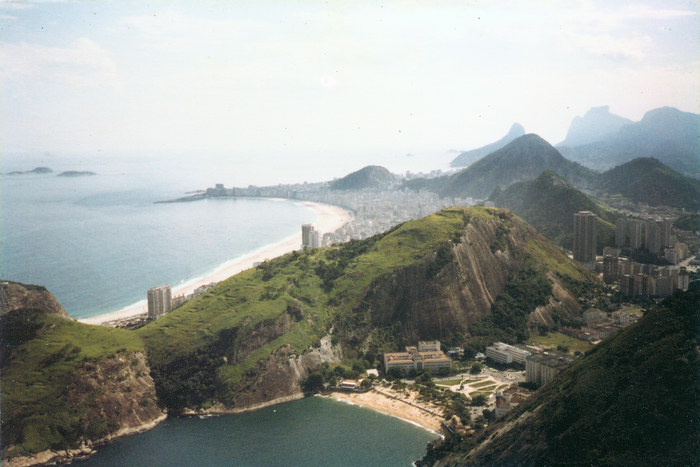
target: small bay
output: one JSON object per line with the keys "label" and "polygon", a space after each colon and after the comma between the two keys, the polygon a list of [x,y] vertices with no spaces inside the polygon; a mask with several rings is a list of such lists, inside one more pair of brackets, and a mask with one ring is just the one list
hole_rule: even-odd
{"label": "small bay", "polygon": [[175,465],[244,466],[408,466],[425,453],[427,443],[436,438],[435,434],[396,418],[326,398],[314,397],[281,404],[246,413],[200,418],[169,418],[151,430],[118,440],[99,449],[97,454],[75,465],[83,467],[102,466],[171,466]]}

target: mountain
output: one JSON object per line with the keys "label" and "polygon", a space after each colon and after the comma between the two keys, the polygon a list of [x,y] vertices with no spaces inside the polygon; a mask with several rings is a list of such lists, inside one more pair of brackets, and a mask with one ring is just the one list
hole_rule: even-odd
{"label": "mountain", "polygon": [[[160,319],[133,331],[86,325],[50,314],[37,317],[40,331],[19,344],[8,361],[3,362],[2,409],[3,458],[30,454],[46,449],[71,448],[118,432],[126,417],[134,413],[146,420],[156,420],[162,407],[171,415],[196,410],[220,412],[233,411],[281,398],[300,395],[309,373],[331,366],[335,374],[354,376],[356,364],[369,368],[379,365],[382,352],[398,349],[419,339],[438,339],[458,345],[496,340],[513,342],[527,338],[530,328],[547,328],[582,314],[576,291],[598,286],[595,277],[509,211],[477,207],[447,209],[422,219],[410,221],[374,237],[337,246],[294,252],[233,276]],[[102,405],[110,396],[116,398],[118,411]],[[127,391],[134,395],[128,399],[122,397]]]}
{"label": "mountain", "polygon": [[534,134],[529,134],[518,138],[507,145],[476,162],[469,167],[447,178],[439,189],[439,193],[443,196],[467,196],[483,199],[488,197],[497,186],[504,188],[516,182],[536,179],[544,170],[551,170],[571,182],[578,185],[587,185],[594,175],[591,171],[564,158],[558,151],[542,138]]}
{"label": "mountain", "polygon": [[340,179],[332,181],[329,187],[334,190],[352,190],[375,189],[388,188],[396,181],[396,177],[386,168],[379,166],[367,166],[357,171],[351,173]]}
{"label": "mountain", "polygon": [[606,170],[639,157],[653,157],[677,171],[693,177],[700,178],[700,115],[681,111],[670,107],[664,107],[647,112],[641,121],[623,126],[615,133],[597,142],[570,147],[560,146],[559,150],[568,158],[596,170]]}
{"label": "mountain", "polygon": [[633,121],[610,113],[609,106],[593,107],[582,117],[574,117],[567,133],[566,139],[557,146],[573,147],[593,143],[604,139],[613,135],[624,126],[633,123]]}
{"label": "mountain", "polygon": [[49,168],[47,167],[37,167],[33,169],[25,171],[16,171],[8,172],[7,175],[14,175],[35,174],[45,174],[54,172]]}
{"label": "mountain", "polygon": [[520,182],[512,185],[504,190],[494,190],[490,199],[496,206],[509,209],[514,213],[519,216],[556,244],[571,249],[573,236],[573,215],[582,210],[590,211],[597,215],[598,248],[602,251],[603,246],[614,246],[614,223],[617,216],[606,207],[592,200],[586,195],[573,187],[564,179],[551,171],[545,171],[534,181]]}
{"label": "mountain", "polygon": [[476,149],[460,153],[450,164],[451,167],[466,167],[474,162],[503,147],[512,141],[526,134],[525,131],[521,124],[515,123],[504,137],[495,142]]}
{"label": "mountain", "polygon": [[637,158],[599,175],[598,189],[611,194],[619,194],[631,200],[657,206],[663,205],[694,210],[700,209],[700,181],[681,175],[654,158]]}
{"label": "mountain", "polygon": [[698,354],[700,334],[700,288],[686,292],[678,292],[657,309],[647,312],[640,321],[596,346],[500,421],[490,426],[476,439],[450,439],[430,451],[420,465],[513,465],[524,466],[547,465],[683,466],[700,464],[700,360]]}

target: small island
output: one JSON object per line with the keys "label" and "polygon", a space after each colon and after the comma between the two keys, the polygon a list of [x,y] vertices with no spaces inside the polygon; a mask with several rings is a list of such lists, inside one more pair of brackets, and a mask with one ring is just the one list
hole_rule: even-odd
{"label": "small island", "polygon": [[96,175],[96,173],[89,171],[65,171],[60,173],[56,176],[63,177],[77,177],[88,176],[92,176]]}
{"label": "small island", "polygon": [[25,171],[12,171],[7,173],[7,175],[15,175],[36,174],[45,174],[54,172],[50,168],[46,167],[37,167],[33,169]]}

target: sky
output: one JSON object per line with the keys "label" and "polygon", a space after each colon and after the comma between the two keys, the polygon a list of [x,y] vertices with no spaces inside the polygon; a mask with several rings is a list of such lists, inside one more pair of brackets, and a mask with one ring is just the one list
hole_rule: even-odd
{"label": "sky", "polygon": [[563,140],[571,120],[595,106],[608,105],[612,113],[637,121],[649,110],[666,105],[696,113],[700,112],[700,3],[696,1],[429,1],[168,1],[1,1],[0,11],[0,154],[77,154],[86,159],[167,154],[180,159],[210,156],[234,160],[301,160],[320,165],[328,159],[368,161],[400,155],[473,149],[501,138],[515,121],[554,144]]}

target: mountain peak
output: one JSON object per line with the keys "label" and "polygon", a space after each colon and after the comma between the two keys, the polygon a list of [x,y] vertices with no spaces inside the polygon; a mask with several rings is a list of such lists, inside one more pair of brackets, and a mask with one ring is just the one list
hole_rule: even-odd
{"label": "mountain peak", "polygon": [[500,149],[517,138],[524,135],[525,131],[522,125],[518,123],[514,123],[504,137],[493,143],[483,146],[479,148],[463,152],[450,163],[451,167],[465,167],[491,153]]}
{"label": "mountain peak", "polygon": [[566,138],[560,145],[573,147],[593,143],[604,139],[614,134],[624,126],[633,123],[631,120],[610,113],[608,105],[590,108],[583,117],[578,116],[573,119],[568,131]]}

